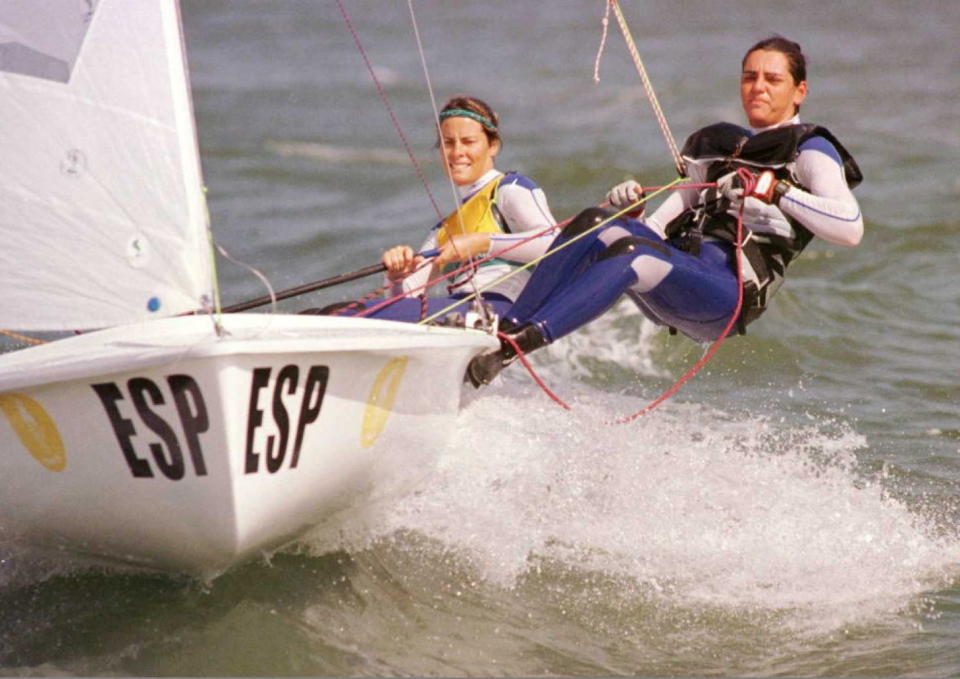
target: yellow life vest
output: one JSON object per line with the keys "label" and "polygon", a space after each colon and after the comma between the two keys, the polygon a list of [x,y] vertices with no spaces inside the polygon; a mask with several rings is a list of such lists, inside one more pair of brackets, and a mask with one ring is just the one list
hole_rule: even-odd
{"label": "yellow life vest", "polygon": [[500,181],[506,175],[498,174],[495,178],[486,184],[456,210],[443,220],[437,235],[437,242],[441,248],[452,236],[467,233],[503,233],[504,231],[494,212],[494,207],[496,203],[496,196]]}

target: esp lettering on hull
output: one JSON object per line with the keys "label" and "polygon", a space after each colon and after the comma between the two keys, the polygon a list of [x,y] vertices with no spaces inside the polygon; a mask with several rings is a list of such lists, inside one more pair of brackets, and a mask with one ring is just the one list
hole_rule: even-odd
{"label": "esp lettering on hull", "polygon": [[[91,385],[103,407],[132,476],[140,478],[153,478],[159,474],[171,480],[181,480],[190,472],[199,477],[208,475],[201,435],[210,430],[211,421],[201,388],[194,378],[185,374],[168,375],[161,383],[145,377],[133,377],[124,383],[108,382]],[[278,370],[272,390],[268,389],[273,371],[269,366],[252,370],[243,469],[247,474],[258,473],[262,458],[267,472],[275,473],[282,468],[290,451],[289,469],[296,468],[307,428],[319,417],[329,377],[329,367],[320,365],[310,366],[301,385],[299,366],[291,363]]]}
{"label": "esp lettering on hull", "polygon": [[[245,473],[250,474],[259,472],[261,458],[265,459],[265,466],[268,472],[275,473],[284,465],[292,433],[294,437],[289,467],[293,470],[297,466],[307,426],[316,421],[319,416],[329,378],[329,367],[321,365],[310,366],[300,390],[300,367],[291,363],[278,371],[268,406],[262,404],[261,399],[269,384],[272,371],[269,367],[253,369],[247,420],[247,434],[245,450]],[[258,441],[261,428],[273,432],[266,435],[261,447]],[[296,414],[295,426],[291,419],[292,409]],[[265,422],[265,415],[269,415],[272,423]]]}
{"label": "esp lettering on hull", "polygon": [[[180,480],[186,475],[187,467],[181,440],[185,442],[193,473],[198,476],[206,476],[207,469],[203,454],[200,435],[209,430],[210,422],[204,398],[197,382],[189,375],[178,374],[166,377],[166,385],[175,408],[176,420],[172,425],[169,420],[172,416],[164,391],[153,380],[143,377],[135,377],[128,380],[125,386],[139,423],[121,412],[121,402],[128,400],[117,383],[109,382],[92,385],[103,406],[133,477],[155,477],[154,466],[170,480]],[[149,457],[137,449],[134,440],[138,435],[138,424],[147,429],[159,440],[148,443]]]}

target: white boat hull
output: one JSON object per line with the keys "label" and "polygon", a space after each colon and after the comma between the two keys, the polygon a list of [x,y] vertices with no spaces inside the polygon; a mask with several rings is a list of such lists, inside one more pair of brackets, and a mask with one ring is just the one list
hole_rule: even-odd
{"label": "white boat hull", "polygon": [[463,371],[470,357],[498,343],[481,332],[356,319],[281,315],[238,314],[223,316],[224,335],[217,337],[210,317],[173,318],[91,333],[0,356],[0,523],[6,535],[166,570],[208,575],[288,542],[337,511],[364,501],[372,489],[399,482],[449,437],[458,408]]}

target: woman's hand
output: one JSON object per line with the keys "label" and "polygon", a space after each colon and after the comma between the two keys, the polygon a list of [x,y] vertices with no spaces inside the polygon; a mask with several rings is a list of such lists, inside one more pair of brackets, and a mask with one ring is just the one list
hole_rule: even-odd
{"label": "woman's hand", "polygon": [[[640,200],[643,196],[643,188],[639,183],[633,180],[628,180],[613,187],[607,194],[607,201],[616,208],[623,208],[633,204]],[[640,208],[641,214],[644,208],[641,204]]]}
{"label": "woman's hand", "polygon": [[423,257],[418,254],[409,246],[401,245],[392,248],[384,252],[381,259],[387,270],[386,274],[390,281],[395,282],[407,277],[417,269],[423,261]]}
{"label": "woman's hand", "polygon": [[467,233],[454,236],[445,243],[439,254],[434,261],[434,265],[441,268],[451,263],[465,261],[469,258],[487,254],[491,244],[491,233]]}

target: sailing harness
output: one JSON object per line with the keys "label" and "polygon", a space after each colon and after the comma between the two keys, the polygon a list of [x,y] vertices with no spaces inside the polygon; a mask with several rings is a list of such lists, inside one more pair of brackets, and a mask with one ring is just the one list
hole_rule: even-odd
{"label": "sailing harness", "polygon": [[[828,129],[814,124],[798,124],[781,127],[754,134],[748,129],[729,123],[718,123],[699,130],[687,139],[682,154],[688,165],[706,166],[705,182],[715,184],[727,175],[744,168],[754,174],[769,170],[780,183],[809,191],[796,177],[795,162],[802,144],[813,137],[821,137],[829,141],[840,155],[847,183],[852,189],[862,181],[862,175],[854,159]],[[813,234],[798,221],[780,212],[783,219],[790,224],[793,233],[789,236],[757,232],[745,226],[738,256],[742,259],[744,304],[736,326],[740,335],[745,333],[747,324],[757,319],[766,309],[769,301],[782,284],[787,266],[793,261],[813,238]],[[714,186],[702,191],[700,201],[666,225],[665,234],[669,242],[679,249],[697,256],[703,238],[711,238],[737,245],[736,233],[738,218],[729,213],[730,201]]]}

